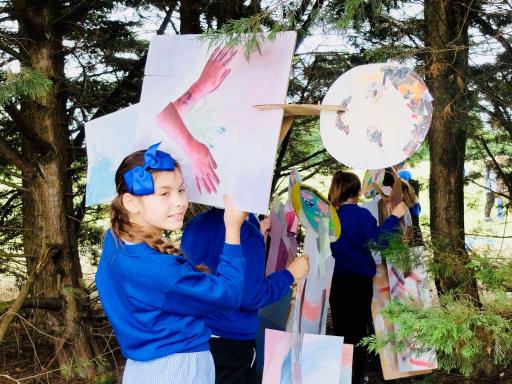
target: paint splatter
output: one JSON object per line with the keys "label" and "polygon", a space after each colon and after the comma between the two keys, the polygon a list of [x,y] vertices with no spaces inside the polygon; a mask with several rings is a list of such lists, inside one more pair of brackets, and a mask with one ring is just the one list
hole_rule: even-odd
{"label": "paint splatter", "polygon": [[375,126],[371,126],[367,128],[366,138],[371,142],[377,144],[379,147],[383,147],[382,138],[382,132]]}
{"label": "paint splatter", "polygon": [[215,143],[219,136],[220,136],[226,133],[226,128],[222,126],[218,127],[214,127],[205,129],[198,134],[200,141],[204,143],[206,145],[211,149],[215,147]]}
{"label": "paint splatter", "polygon": [[[348,124],[347,124],[343,121],[343,117],[344,111],[339,111],[336,113],[335,124],[336,128],[348,135],[350,131],[350,128]],[[344,110],[346,110],[348,105],[350,104],[352,97],[350,96],[347,98],[343,99],[340,105]]]}

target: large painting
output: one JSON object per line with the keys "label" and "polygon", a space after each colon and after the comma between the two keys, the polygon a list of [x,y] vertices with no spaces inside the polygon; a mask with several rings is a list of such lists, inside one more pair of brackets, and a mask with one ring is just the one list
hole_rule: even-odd
{"label": "large painting", "polygon": [[247,61],[243,49],[219,47],[212,50],[194,35],[172,36],[155,36],[151,42],[145,72],[136,132],[136,145],[142,149],[156,142],[163,141],[161,148],[170,152],[181,164],[190,201],[223,207],[223,193],[230,194],[238,208],[251,212],[266,213],[268,208],[274,161],[283,115],[283,109],[261,111],[253,106],[260,104],[281,104],[285,102],[296,33],[286,32],[277,35],[276,40],[262,43],[260,53],[253,53]]}

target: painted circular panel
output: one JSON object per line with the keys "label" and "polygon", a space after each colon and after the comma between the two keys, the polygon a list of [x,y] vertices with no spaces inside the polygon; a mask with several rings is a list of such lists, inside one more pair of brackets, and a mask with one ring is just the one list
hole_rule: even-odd
{"label": "painted circular panel", "polygon": [[361,187],[363,196],[367,198],[372,198],[376,196],[377,192],[373,185],[374,182],[381,187],[383,183],[385,174],[385,169],[377,169],[375,170],[367,170],[364,175]]}
{"label": "painted circular panel", "polygon": [[421,78],[413,70],[399,64],[370,64],[353,68],[336,80],[327,93],[323,101],[325,105],[340,105],[345,108],[345,112],[321,111],[320,122],[320,130],[323,143],[328,152],[341,163],[357,169],[378,169],[392,166],[410,157],[422,143],[428,131],[432,118],[432,98]]}
{"label": "painted circular panel", "polygon": [[292,204],[294,209],[302,223],[309,226],[314,232],[318,234],[320,222],[322,218],[329,218],[329,236],[331,241],[336,241],[339,237],[341,233],[341,227],[338,215],[335,209],[326,198],[314,189],[304,184],[297,183],[292,187],[291,198]]}

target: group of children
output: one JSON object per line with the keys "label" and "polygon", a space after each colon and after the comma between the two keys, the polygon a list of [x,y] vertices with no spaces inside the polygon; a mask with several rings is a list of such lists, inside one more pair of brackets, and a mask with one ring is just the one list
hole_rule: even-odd
{"label": "group of children", "polygon": [[[167,152],[159,151],[157,143],[145,151],[138,151],[125,158],[117,170],[115,178],[117,194],[111,205],[111,226],[104,238],[102,253],[96,276],[96,284],[103,307],[115,333],[123,354],[127,359],[123,377],[123,384],[178,383],[182,384],[245,383],[257,382],[254,370],[255,354],[255,338],[258,327],[258,309],[276,301],[288,293],[291,285],[306,275],[309,269],[308,256],[299,256],[284,269],[264,277],[265,251],[264,236],[269,226],[260,225],[254,217],[238,210],[228,196],[224,196],[225,210],[213,208],[195,217],[185,228],[179,248],[163,236],[164,232],[182,229],[188,201],[179,164]],[[368,316],[372,295],[372,279],[375,273],[375,264],[368,246],[369,241],[386,246],[384,234],[398,231],[398,222],[408,208],[403,202],[394,208],[389,217],[380,228],[369,211],[357,205],[361,188],[359,180],[353,173],[339,172],[334,176],[328,197],[337,210],[342,226],[342,236],[330,246],[336,262],[331,291],[330,302],[335,333],[345,337],[346,342],[356,345],[354,363],[354,383],[363,382],[365,351],[356,344],[367,334]],[[351,316],[346,316],[345,310],[350,310]]]}

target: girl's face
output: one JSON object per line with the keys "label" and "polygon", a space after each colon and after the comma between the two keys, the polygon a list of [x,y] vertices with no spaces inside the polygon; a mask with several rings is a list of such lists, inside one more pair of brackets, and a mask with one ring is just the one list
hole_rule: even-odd
{"label": "girl's face", "polygon": [[185,213],[188,207],[188,199],[186,194],[182,176],[179,168],[172,171],[166,171],[156,172],[152,174],[154,182],[155,193],[150,195],[137,196],[137,212],[135,221],[149,231],[159,233],[165,230],[176,230],[182,228]]}

